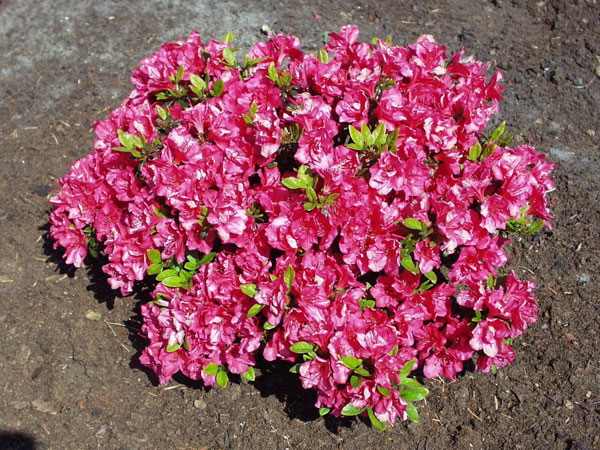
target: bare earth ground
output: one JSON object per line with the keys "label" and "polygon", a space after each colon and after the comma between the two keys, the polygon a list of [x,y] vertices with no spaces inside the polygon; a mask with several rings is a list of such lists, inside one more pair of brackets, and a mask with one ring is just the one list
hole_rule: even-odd
{"label": "bare earth ground", "polygon": [[[599,279],[599,195],[600,5],[596,0],[497,1],[260,1],[127,1],[0,0],[0,402],[0,448],[28,449],[95,448],[260,448],[579,449],[600,448]],[[363,40],[392,35],[395,43],[413,42],[420,33],[432,34],[452,51],[464,45],[480,59],[489,59],[506,73],[506,96],[497,121],[505,120],[520,142],[531,142],[557,164],[553,231],[511,245],[510,268],[538,283],[539,321],[516,343],[516,363],[490,376],[467,371],[454,382],[427,381],[432,393],[420,410],[421,424],[402,423],[382,433],[360,420],[319,419],[312,408],[313,394],[302,390],[286,368],[261,365],[261,375],[253,385],[242,381],[209,391],[180,377],[163,388],[136,361],[144,342],[137,337],[139,303],[144,298],[115,298],[97,270],[66,271],[43,238],[48,211],[47,197],[58,178],[93,146],[92,122],[101,119],[128,94],[130,71],[161,44],[198,29],[204,39],[223,37],[228,30],[235,30],[236,42],[247,46],[263,36],[261,26],[298,35],[307,51],[320,47],[325,33],[347,23],[360,25]]]}

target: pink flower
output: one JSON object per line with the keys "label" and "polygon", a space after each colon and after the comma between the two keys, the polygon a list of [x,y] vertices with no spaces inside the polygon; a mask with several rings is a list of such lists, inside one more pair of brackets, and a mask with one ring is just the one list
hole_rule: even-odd
{"label": "pink flower", "polygon": [[439,252],[437,246],[433,242],[429,241],[419,241],[416,245],[414,253],[415,257],[419,263],[419,268],[422,273],[427,273],[440,266],[441,261],[440,260]]}
{"label": "pink flower", "polygon": [[345,122],[352,123],[356,128],[360,129],[362,123],[368,123],[369,102],[368,98],[361,91],[351,91],[346,93],[341,101],[336,106],[335,110],[339,117],[340,121]]}
{"label": "pink flower", "polygon": [[485,373],[489,373],[493,366],[498,367],[503,367],[513,362],[515,358],[515,352],[509,345],[503,344],[501,348],[496,355],[492,357],[485,355],[481,355],[477,360],[476,366],[476,370]]}
{"label": "pink flower", "polygon": [[487,356],[494,357],[497,355],[503,343],[503,339],[510,337],[510,331],[505,322],[499,319],[487,319],[478,323],[476,328],[473,330],[472,337],[469,343],[474,350],[482,350]]}
{"label": "pink flower", "polygon": [[157,233],[153,237],[153,241],[155,245],[162,248],[162,259],[166,260],[174,256],[178,262],[183,262],[185,259],[185,242],[184,237],[174,220],[166,219],[159,222],[156,226]]}
{"label": "pink flower", "polygon": [[406,102],[400,90],[393,88],[383,92],[375,113],[380,122],[383,122],[389,130],[396,128],[399,124],[407,119],[405,110],[404,109]]}
{"label": "pink flower", "polygon": [[426,166],[414,160],[403,161],[395,154],[388,152],[384,152],[381,156],[380,160],[370,169],[371,177],[369,184],[372,188],[376,189],[379,194],[386,195],[393,190],[404,193],[408,196],[417,196],[422,195],[429,177],[429,172]]}

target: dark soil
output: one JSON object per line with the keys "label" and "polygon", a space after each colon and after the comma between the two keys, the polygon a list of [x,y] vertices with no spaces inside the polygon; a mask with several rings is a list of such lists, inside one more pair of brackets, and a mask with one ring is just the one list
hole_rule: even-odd
{"label": "dark soil", "polygon": [[[600,4],[596,0],[392,1],[161,1],[38,0],[34,1],[0,0],[0,305],[0,448],[28,449],[97,448],[260,448],[577,449],[600,448],[599,277],[600,226],[599,205]],[[420,409],[421,424],[402,423],[381,433],[362,420],[319,419],[312,408],[314,393],[303,391],[285,366],[262,365],[256,383],[234,382],[225,389],[207,389],[178,377],[164,388],[136,360],[144,343],[138,336],[138,310],[144,294],[122,299],[109,290],[99,270],[69,270],[44,239],[48,214],[47,196],[71,164],[92,149],[91,125],[128,94],[130,71],[161,44],[197,29],[204,38],[221,38],[231,29],[243,46],[262,38],[262,24],[299,36],[308,51],[320,47],[325,31],[337,31],[346,22],[360,25],[363,40],[392,35],[396,44],[414,41],[419,34],[428,33],[454,51],[464,46],[479,59],[490,60],[505,72],[505,100],[496,121],[506,120],[518,143],[530,142],[557,164],[553,195],[554,229],[512,244],[510,265],[521,277],[535,280],[541,308],[538,321],[516,344],[517,361],[491,376],[467,371],[454,382],[426,381],[432,393]]]}

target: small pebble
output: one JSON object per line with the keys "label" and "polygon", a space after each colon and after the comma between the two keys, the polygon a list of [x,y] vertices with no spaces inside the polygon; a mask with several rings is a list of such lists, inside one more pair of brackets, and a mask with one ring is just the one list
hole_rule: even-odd
{"label": "small pebble", "polygon": [[85,318],[89,320],[96,321],[100,321],[102,317],[100,313],[97,312],[92,310],[88,310],[85,315]]}
{"label": "small pebble", "polygon": [[582,78],[580,77],[575,77],[573,80],[574,87],[575,86],[579,87],[583,86],[584,83]]}
{"label": "small pebble", "polygon": [[588,283],[590,280],[590,276],[586,273],[581,273],[577,275],[577,278],[578,282],[584,283]]}
{"label": "small pebble", "polygon": [[594,137],[596,133],[595,130],[591,129],[587,129],[589,130],[586,130],[586,132],[590,137]]}
{"label": "small pebble", "polygon": [[204,410],[207,406],[207,405],[205,401],[201,399],[196,399],[193,404],[195,408],[202,410]]}
{"label": "small pebble", "polygon": [[597,67],[596,65],[595,72],[596,76],[600,77],[600,65],[598,65]]}
{"label": "small pebble", "polygon": [[574,409],[574,405],[570,400],[566,400],[564,404],[564,405],[567,409],[572,410]]}
{"label": "small pebble", "polygon": [[273,35],[275,34],[272,29],[268,24],[263,24],[261,27],[261,32],[266,35],[272,34]]}

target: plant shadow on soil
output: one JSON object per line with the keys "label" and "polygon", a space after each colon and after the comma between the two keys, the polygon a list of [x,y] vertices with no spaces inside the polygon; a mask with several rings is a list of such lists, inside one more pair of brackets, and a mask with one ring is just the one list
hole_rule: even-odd
{"label": "plant shadow on soil", "polygon": [[[297,419],[303,422],[311,422],[319,419],[318,409],[314,406],[317,396],[315,390],[303,388],[298,375],[288,372],[293,364],[282,361],[268,362],[258,353],[256,360],[257,377],[252,384],[260,393],[263,398],[274,396],[284,405],[284,410],[290,419]],[[159,379],[151,369],[141,364],[139,359],[148,342],[141,332],[142,316],[141,305],[149,300],[152,287],[151,282],[135,282],[133,296],[132,316],[123,323],[128,331],[128,337],[135,352],[130,361],[130,368],[142,371],[153,386],[160,386]],[[118,291],[113,290],[108,283],[108,275],[102,271],[103,258],[95,259],[88,255],[84,262],[87,278],[90,284],[85,288],[92,293],[99,304],[105,304],[109,310],[114,309],[116,298],[122,298]],[[66,274],[70,279],[75,276],[76,268],[63,260],[64,248],[54,249],[54,241],[49,235],[49,222],[37,228],[43,233],[43,251],[47,258],[46,262],[54,265],[60,274]],[[323,417],[327,429],[336,434],[340,428],[349,428],[353,421],[349,418],[336,418],[328,414]],[[173,377],[174,381],[191,389],[198,389],[207,392],[212,388],[205,386],[201,380],[193,380],[178,372]],[[230,381],[238,384],[242,383],[240,376],[230,373]]]}
{"label": "plant shadow on soil", "polygon": [[35,439],[29,435],[19,432],[0,431],[0,448],[7,450],[35,450],[37,447]]}

